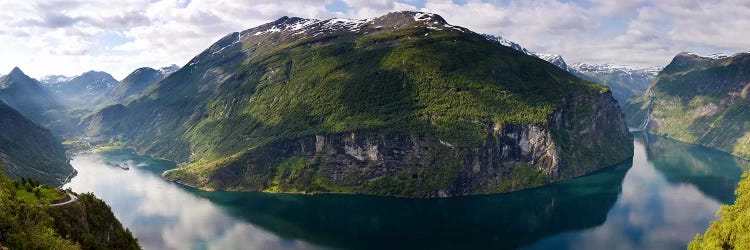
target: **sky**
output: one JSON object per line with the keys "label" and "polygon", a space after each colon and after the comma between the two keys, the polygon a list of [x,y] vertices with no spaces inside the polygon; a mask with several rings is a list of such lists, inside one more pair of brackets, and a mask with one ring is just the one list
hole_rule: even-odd
{"label": "sky", "polygon": [[337,18],[364,19],[402,10],[424,11],[439,14],[452,24],[468,28],[476,32],[497,35],[516,42],[533,51],[561,55],[569,62],[600,63],[639,66],[664,66],[679,52],[688,51],[703,54],[723,53],[731,54],[750,50],[750,0],[454,0],[283,0],[64,0],[0,0],[0,74],[6,74],[16,65],[32,77],[59,74],[73,76],[90,70],[107,71],[119,80],[137,68],[147,66],[156,68],[174,64],[181,66],[226,34],[251,28],[287,16],[322,19]]}

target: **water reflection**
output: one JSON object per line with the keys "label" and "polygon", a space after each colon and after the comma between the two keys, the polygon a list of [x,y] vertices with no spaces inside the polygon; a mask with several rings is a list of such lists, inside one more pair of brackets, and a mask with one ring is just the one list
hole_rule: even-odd
{"label": "water reflection", "polygon": [[[738,181],[741,173],[742,162],[727,154],[706,148],[644,134],[637,134],[635,144],[633,166],[624,178],[622,194],[608,215],[605,223],[598,227],[586,230],[563,233],[543,240],[525,248],[532,249],[566,248],[571,249],[684,249],[687,243],[698,233],[703,232],[715,215],[721,201],[731,202],[734,187],[724,184],[731,180]],[[700,188],[719,184],[721,188]]]}
{"label": "water reflection", "polygon": [[557,232],[592,227],[604,222],[608,211],[616,201],[625,172],[631,165],[627,163],[589,177],[552,186],[508,194],[445,199],[422,200],[342,195],[305,196],[295,195],[243,194],[224,192],[195,192],[199,195],[224,206],[228,213],[251,222],[286,238],[297,238],[320,245],[338,248],[397,249],[470,249],[481,248],[504,249],[516,248]]}
{"label": "water reflection", "polygon": [[[205,192],[164,181],[159,174],[174,164],[134,155],[126,151],[76,156],[71,164],[80,172],[68,186],[80,192],[92,191],[109,203],[120,220],[133,231],[146,249],[308,249],[312,248],[407,249],[507,249],[522,247],[533,249],[565,248],[576,249],[684,249],[685,243],[697,233],[705,229],[721,202],[732,201],[732,189],[739,177],[741,162],[725,154],[658,138],[637,136],[634,161],[605,169],[595,174],[540,188],[507,194],[426,200],[344,195],[321,195],[315,196],[225,192]],[[131,168],[127,171],[115,166],[126,161]]]}
{"label": "water reflection", "polygon": [[723,203],[731,203],[735,198],[733,191],[737,186],[742,172],[748,162],[716,150],[700,146],[680,142],[672,139],[641,133],[639,139],[645,142],[647,158],[652,164],[670,183],[679,184],[691,184],[707,195]]}
{"label": "water reflection", "polygon": [[[170,163],[133,155],[128,152],[112,152],[104,154],[87,154],[75,156],[71,163],[80,173],[65,187],[70,187],[79,192],[93,192],[108,203],[124,225],[132,230],[144,249],[303,249],[316,248],[303,242],[283,239],[256,226],[228,215],[218,206],[205,199],[194,195],[175,184],[164,181],[157,173],[173,166]],[[131,159],[138,163],[129,170],[123,170],[115,164],[126,159]]]}

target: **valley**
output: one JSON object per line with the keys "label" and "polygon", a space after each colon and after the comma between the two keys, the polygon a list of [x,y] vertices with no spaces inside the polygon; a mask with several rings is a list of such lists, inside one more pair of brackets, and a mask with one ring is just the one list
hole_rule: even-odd
{"label": "valley", "polygon": [[[76,46],[30,50],[60,58],[77,55],[81,65],[51,64],[50,58],[24,58],[0,79],[0,249],[533,249],[739,249],[743,246],[750,159],[750,115],[747,108],[750,91],[750,52],[704,55],[692,52],[674,52],[675,48],[705,51],[734,48],[732,44],[685,46],[676,33],[657,33],[644,24],[605,20],[595,26],[557,32],[535,20],[526,30],[507,27],[513,20],[480,23],[466,20],[466,14],[425,12],[438,4],[409,2],[377,15],[378,11],[324,13],[309,9],[310,18],[280,15],[300,12],[292,8],[246,22],[220,23],[226,15],[249,15],[238,12],[183,15],[182,22],[208,23],[216,21],[216,26],[199,28],[152,17],[164,9],[154,9],[114,22],[121,26],[142,25],[139,29],[116,33],[95,31],[106,20],[85,18],[42,16],[40,20],[15,20],[15,24],[42,23],[51,27],[89,23],[83,30],[67,31],[63,37],[87,33],[96,37],[99,48],[81,50]],[[177,39],[161,33],[156,44],[143,43],[142,37],[157,26],[179,26],[191,38]],[[625,35],[612,37],[606,32],[583,42],[577,35],[598,29],[626,29]],[[670,35],[671,43],[634,43],[632,39],[658,39]],[[62,9],[94,4],[63,2],[51,4]],[[527,3],[482,3],[487,6],[513,8]],[[146,5],[167,9],[172,3],[153,1]],[[611,15],[604,9],[588,9],[592,15]],[[325,5],[354,5],[346,1],[326,1]],[[0,24],[0,37],[24,32],[3,30]],[[210,5],[186,1],[181,8]],[[656,64],[664,55],[675,55],[668,63]],[[553,20],[561,28],[573,20]],[[543,39],[529,35],[546,30]],[[480,5],[453,1],[454,6]],[[409,4],[425,5],[421,8],[403,8]],[[537,20],[545,15],[528,12]],[[50,39],[30,42],[33,47]],[[9,58],[19,57],[8,49]]]}

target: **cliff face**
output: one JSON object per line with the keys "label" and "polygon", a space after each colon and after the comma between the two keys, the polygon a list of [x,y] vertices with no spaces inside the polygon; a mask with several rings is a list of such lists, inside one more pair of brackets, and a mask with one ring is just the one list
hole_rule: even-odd
{"label": "cliff face", "polygon": [[218,165],[209,172],[203,172],[188,168],[180,168],[164,173],[168,179],[207,189],[282,192],[339,192],[414,197],[441,197],[514,191],[586,174],[632,157],[632,140],[615,100],[608,93],[594,96],[588,95],[566,98],[561,108],[549,117],[548,126],[524,124],[508,124],[504,126],[488,123],[486,138],[481,145],[473,147],[458,147],[440,139],[415,136],[384,135],[370,132],[357,132],[318,136],[288,141],[252,150],[236,157],[229,165]]}

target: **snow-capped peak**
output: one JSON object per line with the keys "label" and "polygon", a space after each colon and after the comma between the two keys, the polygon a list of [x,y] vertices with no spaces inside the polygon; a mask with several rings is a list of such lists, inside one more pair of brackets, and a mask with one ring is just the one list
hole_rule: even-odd
{"label": "snow-capped peak", "polygon": [[420,23],[429,29],[434,30],[443,30],[450,29],[465,32],[468,30],[457,26],[449,25],[443,18],[436,14],[424,12],[417,12],[403,11],[401,12],[393,12],[376,18],[360,19],[354,19],[336,18],[324,20],[299,18],[300,17],[283,17],[273,22],[242,32],[241,35],[247,37],[258,36],[275,33],[283,33],[292,37],[303,34],[307,35],[316,36],[326,33],[342,31],[358,33],[368,33],[383,29],[398,29],[408,27],[414,27],[414,23]]}

